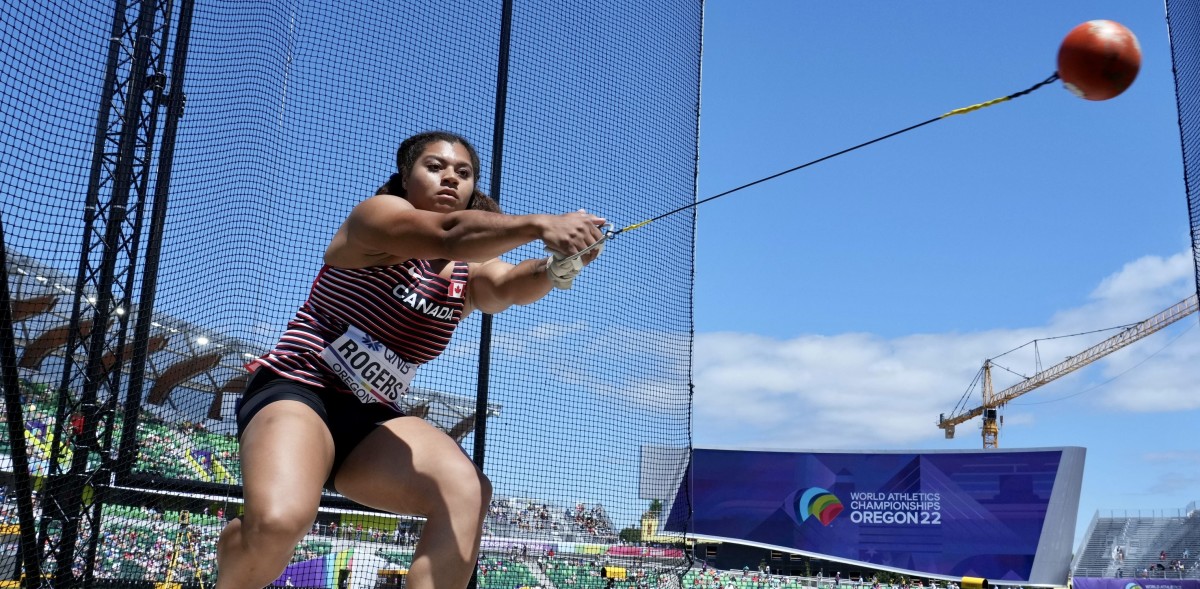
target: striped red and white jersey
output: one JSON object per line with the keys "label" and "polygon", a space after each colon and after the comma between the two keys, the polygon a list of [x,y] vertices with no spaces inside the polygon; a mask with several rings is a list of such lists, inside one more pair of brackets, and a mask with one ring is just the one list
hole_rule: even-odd
{"label": "striped red and white jersey", "polygon": [[322,359],[321,352],[352,326],[374,338],[407,362],[419,365],[434,359],[446,348],[454,330],[462,318],[468,274],[468,263],[454,261],[450,280],[440,276],[427,260],[409,260],[399,264],[353,269],[324,266],[315,279],[306,302],[299,309],[273,350],[248,364],[246,368],[266,367],[288,378],[314,386],[327,387],[343,392],[350,392]]}

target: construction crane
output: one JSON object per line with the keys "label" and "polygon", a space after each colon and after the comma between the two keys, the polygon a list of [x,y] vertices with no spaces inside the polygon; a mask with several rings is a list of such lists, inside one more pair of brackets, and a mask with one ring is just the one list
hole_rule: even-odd
{"label": "construction crane", "polygon": [[1192,295],[1147,319],[1126,328],[1119,333],[1055,365],[1040,371],[1020,382],[999,392],[993,392],[991,373],[991,360],[985,360],[982,370],[982,405],[969,409],[958,411],[948,417],[944,414],[939,415],[938,427],[944,430],[946,439],[953,439],[957,425],[979,416],[983,417],[982,436],[984,449],[997,448],[1001,419],[998,418],[999,409],[1009,402],[1034,389],[1055,380],[1160,330],[1197,311],[1198,304],[1197,295]]}

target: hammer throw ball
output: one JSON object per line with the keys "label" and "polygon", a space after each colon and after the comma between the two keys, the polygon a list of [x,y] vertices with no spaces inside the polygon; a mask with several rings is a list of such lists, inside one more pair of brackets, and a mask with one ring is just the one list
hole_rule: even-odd
{"label": "hammer throw ball", "polygon": [[1131,85],[1138,73],[1141,63],[1141,51],[1137,39],[1129,29],[1119,23],[1109,20],[1091,20],[1075,27],[1064,38],[1058,54],[1058,74],[1067,89],[1077,96],[1088,100],[1099,101],[1111,99],[1119,95]]}

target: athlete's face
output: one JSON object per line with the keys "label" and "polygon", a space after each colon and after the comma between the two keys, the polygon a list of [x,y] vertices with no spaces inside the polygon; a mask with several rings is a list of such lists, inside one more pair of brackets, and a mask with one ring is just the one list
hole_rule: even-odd
{"label": "athlete's face", "polygon": [[475,189],[475,173],[468,150],[462,144],[443,141],[435,141],[426,146],[424,150],[405,179],[404,184],[407,199],[415,208],[438,212],[451,212],[465,209]]}

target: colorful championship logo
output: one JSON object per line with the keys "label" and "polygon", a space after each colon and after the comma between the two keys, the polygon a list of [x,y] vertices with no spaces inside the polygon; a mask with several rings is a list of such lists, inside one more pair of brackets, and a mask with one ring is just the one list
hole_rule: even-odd
{"label": "colorful championship logo", "polygon": [[1125,589],[1144,589],[1138,583],[1134,582],[1130,582],[1125,585]]}
{"label": "colorful championship logo", "polygon": [[811,516],[816,517],[823,526],[827,526],[843,511],[844,507],[840,500],[826,489],[816,487],[806,489],[796,500],[795,507],[796,513],[800,515],[803,522]]}

